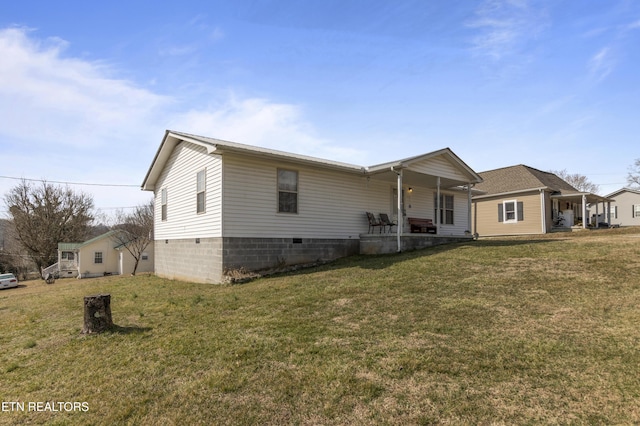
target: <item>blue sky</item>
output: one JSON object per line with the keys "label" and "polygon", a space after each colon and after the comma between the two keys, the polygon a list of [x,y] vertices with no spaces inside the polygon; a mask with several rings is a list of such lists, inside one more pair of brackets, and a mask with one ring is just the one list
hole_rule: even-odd
{"label": "blue sky", "polygon": [[[2,160],[0,176],[133,186],[72,186],[93,195],[97,207],[106,212],[146,202],[151,195],[138,189],[167,128],[175,130],[364,165],[371,165],[449,147],[477,172],[521,163],[543,170],[563,170],[584,174],[607,194],[625,185],[628,168],[640,154],[640,2],[629,0],[354,1],[350,0],[296,1],[114,1],[22,1],[0,3],[0,116],[0,153]],[[0,196],[18,182],[4,177],[0,179]]]}

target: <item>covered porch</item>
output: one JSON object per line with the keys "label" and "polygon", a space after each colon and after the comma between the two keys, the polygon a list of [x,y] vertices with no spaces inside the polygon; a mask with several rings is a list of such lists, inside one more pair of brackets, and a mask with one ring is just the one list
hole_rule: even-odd
{"label": "covered porch", "polygon": [[552,229],[558,230],[567,229],[576,229],[599,228],[599,220],[592,221],[589,216],[590,208],[595,208],[595,216],[597,219],[599,206],[602,206],[603,211],[606,215],[607,223],[611,224],[611,202],[616,200],[591,193],[580,192],[580,193],[551,194],[552,208],[552,221],[553,225]]}
{"label": "covered porch", "polygon": [[[474,185],[482,181],[480,177],[449,149],[445,148],[431,153],[366,168],[364,172],[367,180],[385,184],[392,189],[392,208],[391,215],[396,224],[388,234],[380,233],[360,234],[360,252],[364,254],[374,254],[406,251],[454,241],[471,239],[471,217],[472,197],[477,191],[473,190]],[[409,225],[421,220],[430,221],[428,234],[425,227]],[[425,233],[412,233],[412,230],[423,230]]]}

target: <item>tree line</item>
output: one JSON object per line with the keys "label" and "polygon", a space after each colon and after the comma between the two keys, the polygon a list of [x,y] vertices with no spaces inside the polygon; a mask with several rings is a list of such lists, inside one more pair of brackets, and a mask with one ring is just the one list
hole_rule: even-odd
{"label": "tree line", "polygon": [[83,242],[110,229],[118,230],[113,235],[114,242],[125,247],[135,260],[134,275],[142,254],[152,240],[153,222],[153,201],[135,207],[132,212],[117,211],[110,226],[97,223],[97,217],[92,196],[72,190],[67,186],[60,186],[43,181],[37,184],[23,180],[4,195],[4,201],[10,216],[8,220],[0,220],[0,272],[13,272],[23,276],[32,270],[40,271],[58,261],[58,242]]}

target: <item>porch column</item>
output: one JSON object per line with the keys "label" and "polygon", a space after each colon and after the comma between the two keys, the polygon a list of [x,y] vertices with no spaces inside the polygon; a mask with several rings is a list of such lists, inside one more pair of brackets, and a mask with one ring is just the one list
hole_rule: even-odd
{"label": "porch column", "polygon": [[398,213],[397,222],[397,252],[401,252],[401,236],[403,232],[403,223],[404,221],[402,201],[403,174],[403,169],[397,172],[397,209]]}
{"label": "porch column", "polygon": [[611,202],[609,201],[607,201],[607,222],[609,225],[610,228],[611,226],[611,208],[610,206]]}
{"label": "porch column", "polygon": [[596,209],[595,224],[595,228],[598,228],[599,226],[599,202],[596,202]]}
{"label": "porch column", "polygon": [[472,188],[472,184],[468,183],[467,187],[468,197],[468,224],[467,228],[471,234],[473,233],[472,228],[472,194],[471,190]]}
{"label": "porch column", "polygon": [[437,185],[436,214],[435,221],[437,230],[437,234],[440,235],[440,225],[441,203],[440,189],[441,183],[441,179],[438,175],[437,180]]}
{"label": "porch column", "polygon": [[546,211],[545,198],[545,193],[543,189],[539,189],[540,194],[541,216],[542,228],[542,232],[543,234],[547,233]]}
{"label": "porch column", "polygon": [[582,197],[582,218],[583,216],[582,224],[582,228],[585,229],[586,229],[587,216],[586,201],[586,194],[583,194]]}

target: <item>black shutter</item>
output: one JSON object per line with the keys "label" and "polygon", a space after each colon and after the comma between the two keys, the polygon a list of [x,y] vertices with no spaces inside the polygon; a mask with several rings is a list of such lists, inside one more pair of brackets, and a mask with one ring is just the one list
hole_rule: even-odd
{"label": "black shutter", "polygon": [[523,206],[523,202],[517,202],[517,213],[518,221],[523,221],[524,219]]}
{"label": "black shutter", "polygon": [[500,203],[498,205],[498,222],[503,222],[503,205],[504,204]]}

